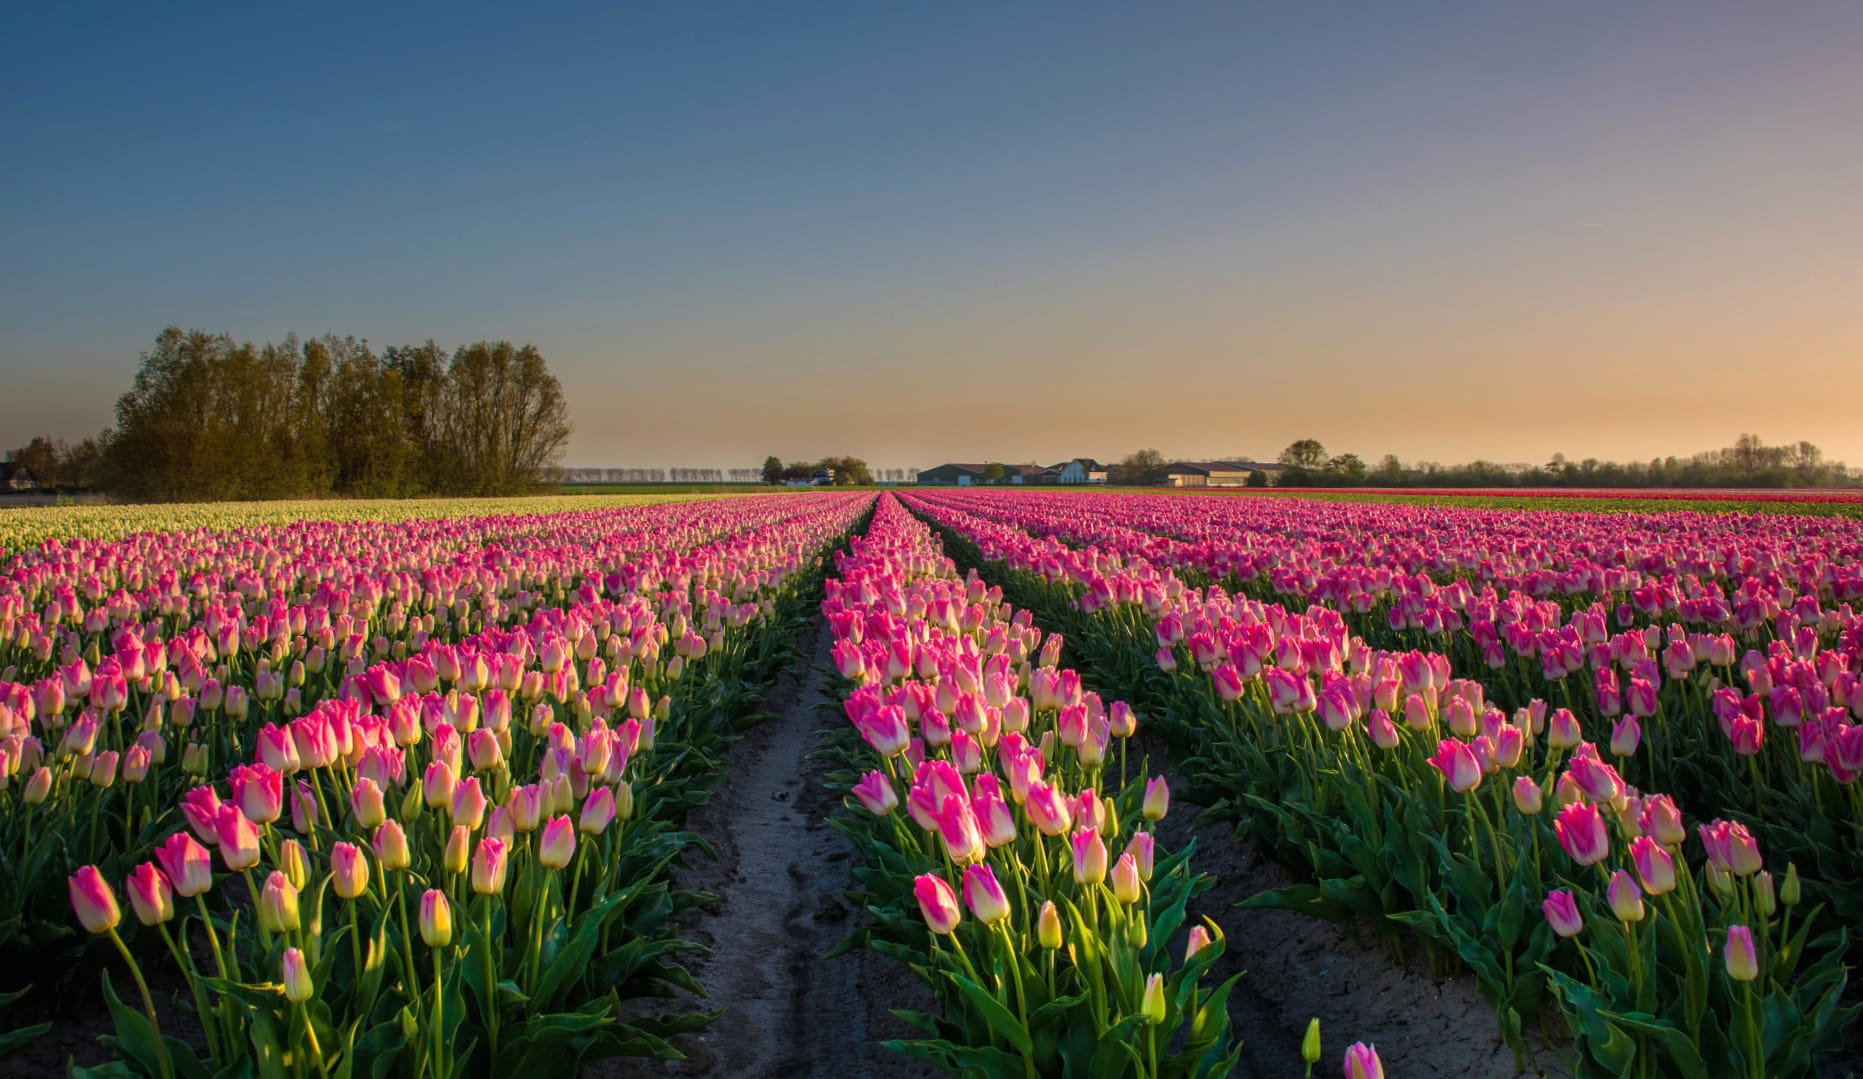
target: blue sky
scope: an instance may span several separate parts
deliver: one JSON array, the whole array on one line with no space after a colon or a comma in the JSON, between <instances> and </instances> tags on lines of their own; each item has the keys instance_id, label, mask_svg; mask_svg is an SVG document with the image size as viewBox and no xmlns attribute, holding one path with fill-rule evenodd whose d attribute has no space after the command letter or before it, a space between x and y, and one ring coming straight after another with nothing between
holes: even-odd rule
<instances>
[{"instance_id":1,"label":"blue sky","mask_svg":"<svg viewBox=\"0 0 1863 1079\"><path fill-rule=\"evenodd\" d=\"M573 464L727 464L846 451L884 465L1119 454L1149 444L1172 454L1271 453L1308 434L1339 450L1441 459L1688 453L1753 430L1772 440L1808 438L1863 464L1863 425L1816 402L1863 394L1863 329L1852 310L1863 276L1863 9L1850 5L1377 5L1308 10L1231 4L848 4L507 8L51 7L10 12L0 50L0 250L1 442L102 427L148 341L170 322L261 340L339 330L383 343L506 337L542 347L574 402Z\"/></svg>"}]
</instances>

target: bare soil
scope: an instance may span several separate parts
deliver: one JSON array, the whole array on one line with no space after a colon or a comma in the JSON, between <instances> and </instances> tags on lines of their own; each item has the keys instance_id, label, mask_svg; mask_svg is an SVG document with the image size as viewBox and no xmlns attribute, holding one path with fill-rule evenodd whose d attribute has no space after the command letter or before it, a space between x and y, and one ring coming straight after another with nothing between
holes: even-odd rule
<instances>
[{"instance_id":1,"label":"bare soil","mask_svg":"<svg viewBox=\"0 0 1863 1079\"><path fill-rule=\"evenodd\" d=\"M605 1061L584 1071L588 1079L632 1079L645 1076L783 1077L829 1075L844 1079L923 1076L937 1073L879 1047L882 1040L914 1033L888 1009L930 1007L929 994L904 966L864 950L830 960L822 958L854 927L853 912L843 898L853 849L827 822L837 803L826 789L822 767L807 757L821 723L834 721L822 674L829 661L830 636L819 622L802 646L805 661L778 681L766 705L777 717L749 730L733 747L725 780L708 803L693 813L687 825L717 849L717 861L700 859L677 873L676 887L717 893L718 902L686 914L685 935L713 949L688 965L709 993L701 1008L724 1008L726 1014L704 1031L674 1040L686 1061Z\"/></svg>"}]
</instances>

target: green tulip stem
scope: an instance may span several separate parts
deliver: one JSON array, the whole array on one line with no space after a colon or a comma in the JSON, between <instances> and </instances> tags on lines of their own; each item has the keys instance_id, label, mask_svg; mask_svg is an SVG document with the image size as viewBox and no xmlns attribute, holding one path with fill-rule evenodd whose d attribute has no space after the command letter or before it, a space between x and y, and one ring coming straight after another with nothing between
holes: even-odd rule
<instances>
[{"instance_id":1,"label":"green tulip stem","mask_svg":"<svg viewBox=\"0 0 1863 1079\"><path fill-rule=\"evenodd\" d=\"M317 1038L307 1005L301 1003L296 1006L297 1013L303 1024L307 1047L316 1062L319 1074L328 1079L329 1073L326 1060Z\"/></svg>"},{"instance_id":2,"label":"green tulip stem","mask_svg":"<svg viewBox=\"0 0 1863 1079\"><path fill-rule=\"evenodd\" d=\"M1028 1030L1028 1018L1026 998L1021 970L1021 962L1006 919L997 922L1001 931L1007 964L1011 971L1014 986L1017 1008L1017 1016L1024 1029ZM1023 1052L1026 1079L1035 1079L1037 1074L1032 1053Z\"/></svg>"},{"instance_id":3,"label":"green tulip stem","mask_svg":"<svg viewBox=\"0 0 1863 1079\"><path fill-rule=\"evenodd\" d=\"M360 979L364 971L357 911L359 899L354 899L345 901L348 908L354 966L353 977Z\"/></svg>"},{"instance_id":4,"label":"green tulip stem","mask_svg":"<svg viewBox=\"0 0 1863 1079\"><path fill-rule=\"evenodd\" d=\"M492 916L493 898L486 896L481 906L486 947L483 958L487 984L487 1008L491 1054L494 1061L498 1056L500 1021L498 995L498 972L493 953L497 946L492 933Z\"/></svg>"},{"instance_id":5,"label":"green tulip stem","mask_svg":"<svg viewBox=\"0 0 1863 1079\"><path fill-rule=\"evenodd\" d=\"M433 1060L437 1079L445 1079L449 1070L445 1067L444 1054L443 1002L444 994L440 948L431 948L430 953L433 970Z\"/></svg>"},{"instance_id":6,"label":"green tulip stem","mask_svg":"<svg viewBox=\"0 0 1863 1079\"><path fill-rule=\"evenodd\" d=\"M145 1013L150 1023L153 1032L159 1070L163 1079L173 1079L173 1070L162 1034L150 991L139 966L114 927L107 931L111 940L129 967L142 999Z\"/></svg>"},{"instance_id":7,"label":"green tulip stem","mask_svg":"<svg viewBox=\"0 0 1863 1079\"><path fill-rule=\"evenodd\" d=\"M186 975L208 1043L210 1057L217 1064L223 1063L220 1048L216 1022L212 1021L206 1002L206 997L191 959L182 950L165 923L158 923L161 934L176 964Z\"/></svg>"},{"instance_id":8,"label":"green tulip stem","mask_svg":"<svg viewBox=\"0 0 1863 1079\"><path fill-rule=\"evenodd\" d=\"M395 893L405 960L404 977L407 995L410 1000L415 998L416 967L412 945L412 937L406 907L405 891L397 886Z\"/></svg>"}]
</instances>

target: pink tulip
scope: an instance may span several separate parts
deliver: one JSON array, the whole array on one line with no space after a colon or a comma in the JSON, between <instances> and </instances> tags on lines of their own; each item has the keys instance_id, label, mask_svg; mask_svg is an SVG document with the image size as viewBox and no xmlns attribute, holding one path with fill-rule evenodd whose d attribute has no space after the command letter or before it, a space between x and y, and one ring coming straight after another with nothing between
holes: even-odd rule
<instances>
[{"instance_id":1,"label":"pink tulip","mask_svg":"<svg viewBox=\"0 0 1863 1079\"><path fill-rule=\"evenodd\" d=\"M544 825L541 833L538 857L539 862L549 868L561 869L568 865L574 854L577 843L575 830L567 816L554 816Z\"/></svg>"},{"instance_id":2,"label":"pink tulip","mask_svg":"<svg viewBox=\"0 0 1863 1079\"><path fill-rule=\"evenodd\" d=\"M70 901L80 922L87 931L94 933L110 932L120 923L121 915L113 892L96 867L87 865L82 867L68 879L68 889Z\"/></svg>"},{"instance_id":3,"label":"pink tulip","mask_svg":"<svg viewBox=\"0 0 1863 1079\"><path fill-rule=\"evenodd\" d=\"M215 823L218 845L223 860L229 870L242 871L257 864L260 856L259 833L253 822L246 818L237 807L229 804L220 807Z\"/></svg>"},{"instance_id":4,"label":"pink tulip","mask_svg":"<svg viewBox=\"0 0 1863 1079\"><path fill-rule=\"evenodd\" d=\"M1603 860L1609 854L1609 841L1603 819L1597 807L1591 803L1579 802L1567 806L1558 813L1554 822L1555 833L1561 846L1572 859L1581 865L1593 865Z\"/></svg>"},{"instance_id":5,"label":"pink tulip","mask_svg":"<svg viewBox=\"0 0 1863 1079\"><path fill-rule=\"evenodd\" d=\"M366 858L358 846L347 842L338 842L332 846L330 856L332 882L334 889L340 897L346 900L354 900L366 891L369 880L369 869Z\"/></svg>"},{"instance_id":6,"label":"pink tulip","mask_svg":"<svg viewBox=\"0 0 1863 1079\"><path fill-rule=\"evenodd\" d=\"M945 880L933 874L922 874L914 880L914 892L927 925L935 934L949 934L953 932L961 920L961 912L955 892Z\"/></svg>"},{"instance_id":7,"label":"pink tulip","mask_svg":"<svg viewBox=\"0 0 1863 1079\"><path fill-rule=\"evenodd\" d=\"M1755 946L1750 929L1742 924L1729 927L1724 952L1725 969L1730 979L1739 982L1750 982L1756 980L1760 973Z\"/></svg>"},{"instance_id":8,"label":"pink tulip","mask_svg":"<svg viewBox=\"0 0 1863 1079\"><path fill-rule=\"evenodd\" d=\"M592 791L582 807L579 819L579 830L586 834L599 835L604 833L616 816L616 804L613 789L606 787L600 787Z\"/></svg>"},{"instance_id":9,"label":"pink tulip","mask_svg":"<svg viewBox=\"0 0 1863 1079\"><path fill-rule=\"evenodd\" d=\"M1543 912L1548 922L1558 936L1567 938L1575 936L1582 931L1584 924L1573 895L1569 890L1556 890L1549 893L1543 903Z\"/></svg>"},{"instance_id":10,"label":"pink tulip","mask_svg":"<svg viewBox=\"0 0 1863 1079\"><path fill-rule=\"evenodd\" d=\"M1096 829L1086 826L1071 837L1074 879L1081 884L1098 884L1103 882L1107 875L1109 854Z\"/></svg>"},{"instance_id":11,"label":"pink tulip","mask_svg":"<svg viewBox=\"0 0 1863 1079\"><path fill-rule=\"evenodd\" d=\"M1718 820L1698 828L1711 863L1714 867L1738 877L1750 876L1763 868L1763 862L1755 839L1742 823Z\"/></svg>"},{"instance_id":12,"label":"pink tulip","mask_svg":"<svg viewBox=\"0 0 1863 1079\"><path fill-rule=\"evenodd\" d=\"M1170 792L1168 782L1164 776L1156 776L1147 781L1142 807L1142 813L1145 819L1154 822L1161 820L1167 815L1170 802Z\"/></svg>"},{"instance_id":13,"label":"pink tulip","mask_svg":"<svg viewBox=\"0 0 1863 1079\"><path fill-rule=\"evenodd\" d=\"M452 931L451 909L445 893L436 889L429 889L422 896L419 913L419 929L424 942L431 948L444 947L451 943Z\"/></svg>"},{"instance_id":14,"label":"pink tulip","mask_svg":"<svg viewBox=\"0 0 1863 1079\"><path fill-rule=\"evenodd\" d=\"M385 870L398 870L407 868L410 863L410 853L404 830L397 820L388 819L376 829L372 839L372 846L379 862Z\"/></svg>"},{"instance_id":15,"label":"pink tulip","mask_svg":"<svg viewBox=\"0 0 1863 1079\"><path fill-rule=\"evenodd\" d=\"M502 894L508 870L508 852L506 843L501 839L489 837L480 841L473 856L471 868L471 884L476 893L486 895Z\"/></svg>"},{"instance_id":16,"label":"pink tulip","mask_svg":"<svg viewBox=\"0 0 1863 1079\"><path fill-rule=\"evenodd\" d=\"M1653 896L1665 894L1675 888L1676 880L1673 856L1651 836L1641 835L1632 839L1629 850L1644 891Z\"/></svg>"},{"instance_id":17,"label":"pink tulip","mask_svg":"<svg viewBox=\"0 0 1863 1079\"><path fill-rule=\"evenodd\" d=\"M154 857L176 894L188 899L203 894L211 888L211 853L186 832L176 832L154 850Z\"/></svg>"},{"instance_id":18,"label":"pink tulip","mask_svg":"<svg viewBox=\"0 0 1863 1079\"><path fill-rule=\"evenodd\" d=\"M992 869L986 864L973 864L965 869L962 883L965 904L977 919L987 925L1009 917L1010 910L1007 898Z\"/></svg>"},{"instance_id":19,"label":"pink tulip","mask_svg":"<svg viewBox=\"0 0 1863 1079\"><path fill-rule=\"evenodd\" d=\"M1072 826L1072 813L1067 801L1056 789L1045 783L1038 782L1030 785L1024 808L1030 820L1042 834L1049 836L1064 835Z\"/></svg>"},{"instance_id":20,"label":"pink tulip","mask_svg":"<svg viewBox=\"0 0 1863 1079\"><path fill-rule=\"evenodd\" d=\"M1618 869L1612 874L1607 889L1607 900L1617 918L1624 922L1640 922L1645 915L1642 891L1626 870Z\"/></svg>"},{"instance_id":21,"label":"pink tulip","mask_svg":"<svg viewBox=\"0 0 1863 1079\"><path fill-rule=\"evenodd\" d=\"M1635 714L1625 717L1614 724L1610 745L1612 755L1622 758L1629 757L1635 754L1641 740L1641 728Z\"/></svg>"},{"instance_id":22,"label":"pink tulip","mask_svg":"<svg viewBox=\"0 0 1863 1079\"><path fill-rule=\"evenodd\" d=\"M1437 755L1429 759L1429 763L1439 771L1451 789L1459 793L1465 793L1479 787L1483 774L1480 764L1468 745L1456 739L1445 739L1440 741Z\"/></svg>"},{"instance_id":23,"label":"pink tulip","mask_svg":"<svg viewBox=\"0 0 1863 1079\"><path fill-rule=\"evenodd\" d=\"M1350 1046L1345 1054L1343 1071L1344 1079L1384 1079L1384 1070L1374 1045L1359 1042Z\"/></svg>"},{"instance_id":24,"label":"pink tulip","mask_svg":"<svg viewBox=\"0 0 1863 1079\"><path fill-rule=\"evenodd\" d=\"M232 770L229 777L234 802L248 819L258 824L266 824L277 820L282 813L283 803L283 775L272 768L262 763L254 765L237 767Z\"/></svg>"},{"instance_id":25,"label":"pink tulip","mask_svg":"<svg viewBox=\"0 0 1863 1079\"><path fill-rule=\"evenodd\" d=\"M154 925L170 921L174 916L173 892L167 880L153 863L144 862L131 871L125 886L134 912L142 925Z\"/></svg>"}]
</instances>

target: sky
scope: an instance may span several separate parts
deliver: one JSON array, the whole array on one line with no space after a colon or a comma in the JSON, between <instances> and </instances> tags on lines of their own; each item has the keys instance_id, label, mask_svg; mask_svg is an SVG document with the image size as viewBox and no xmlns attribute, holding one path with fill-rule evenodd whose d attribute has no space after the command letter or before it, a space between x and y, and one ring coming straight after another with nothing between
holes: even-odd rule
<instances>
[{"instance_id":1,"label":"sky","mask_svg":"<svg viewBox=\"0 0 1863 1079\"><path fill-rule=\"evenodd\" d=\"M1863 5L1670 3L1265 5L1226 3L860 3L517 5L10 5L0 49L0 444L104 427L142 352L169 323L259 341L336 332L387 343L505 339L536 344L566 388L576 428L564 463L577 466L726 466L849 453L883 467L1118 456L1148 446L1174 457L1270 456L1302 436L1374 460L1645 459L1724 446L1745 430L1863 465Z\"/></svg>"}]
</instances>

